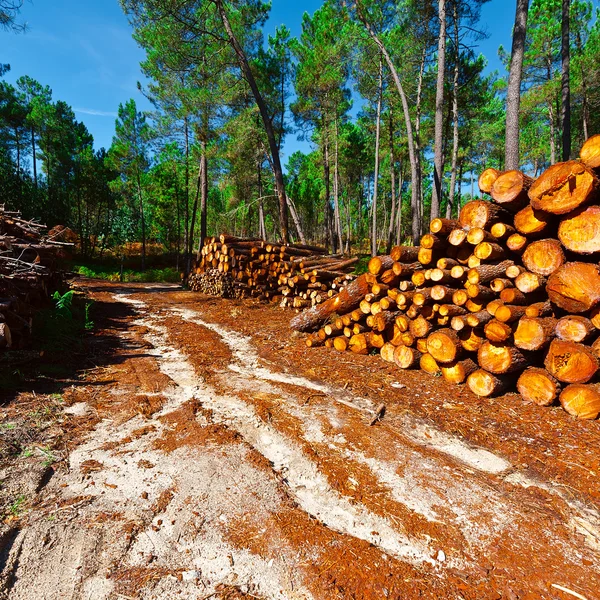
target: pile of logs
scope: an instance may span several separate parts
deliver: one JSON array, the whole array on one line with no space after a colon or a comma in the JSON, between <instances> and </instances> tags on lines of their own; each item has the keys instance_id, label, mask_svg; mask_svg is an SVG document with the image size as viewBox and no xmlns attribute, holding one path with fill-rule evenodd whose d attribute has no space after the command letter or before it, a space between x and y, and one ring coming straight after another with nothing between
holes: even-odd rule
<instances>
[{"instance_id":1,"label":"pile of logs","mask_svg":"<svg viewBox=\"0 0 600 600\"><path fill-rule=\"evenodd\" d=\"M317 246L298 244L285 245L269 243L259 239L246 239L222 234L219 238L207 238L202 246L195 273L188 282L191 289L210 292L214 295L222 295L214 284L215 278L213 273L202 288L198 276L214 272L228 275L235 284L235 297L256 297L262 300L277 301L284 307L304 308L317 305L325 301L354 279L349 272L359 258L347 259L340 255L327 255L325 249ZM218 291L211 292L211 287Z\"/></svg>"},{"instance_id":2,"label":"pile of logs","mask_svg":"<svg viewBox=\"0 0 600 600\"><path fill-rule=\"evenodd\" d=\"M12 347L21 347L31 332L33 314L63 282L63 274L56 269L57 260L64 254L65 248L74 245L54 239L65 233L60 229L47 234L45 226L35 222L22 219L19 212L5 210L4 206L0 206L0 350Z\"/></svg>"},{"instance_id":3,"label":"pile of logs","mask_svg":"<svg viewBox=\"0 0 600 600\"><path fill-rule=\"evenodd\" d=\"M204 272L191 275L188 280L188 286L191 291L198 292L208 295L224 298L241 298L243 295L243 289L237 285L232 276L228 273L211 268Z\"/></svg>"},{"instance_id":4,"label":"pile of logs","mask_svg":"<svg viewBox=\"0 0 600 600\"><path fill-rule=\"evenodd\" d=\"M546 406L558 401L572 415L592 419L600 414L599 356L600 352L600 170L600 134L586 141L579 159L553 165L535 180L518 171L485 170L478 181L481 191L490 195L494 202L475 200L467 203L460 212L458 220L435 219L417 247L395 247L390 255L371 258L367 271L329 301L296 315L290 326L298 331L317 332L307 338L307 346L322 345L364 354L373 353L403 369L418 367L431 374L440 375L448 382L467 385L478 397L491 397L517 388L524 399Z\"/></svg>"}]
</instances>

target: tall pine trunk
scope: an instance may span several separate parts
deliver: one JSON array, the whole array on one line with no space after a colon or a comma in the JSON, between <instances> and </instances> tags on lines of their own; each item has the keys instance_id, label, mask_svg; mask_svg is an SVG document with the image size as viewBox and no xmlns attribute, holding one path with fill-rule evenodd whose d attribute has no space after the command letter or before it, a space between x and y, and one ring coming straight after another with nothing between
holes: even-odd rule
<instances>
[{"instance_id":1,"label":"tall pine trunk","mask_svg":"<svg viewBox=\"0 0 600 600\"><path fill-rule=\"evenodd\" d=\"M327 124L325 124L323 134L325 138L323 145L323 163L325 187L325 235L326 237L325 244L327 248L332 247L335 254L336 244L335 237L333 233L330 194L330 172L329 149L329 141L327 133Z\"/></svg>"},{"instance_id":2,"label":"tall pine trunk","mask_svg":"<svg viewBox=\"0 0 600 600\"><path fill-rule=\"evenodd\" d=\"M343 243L341 219L339 204L339 158L338 135L338 118L336 113L335 120L335 140L334 163L334 210L335 224L338 240L339 251L343 252Z\"/></svg>"},{"instance_id":3,"label":"tall pine trunk","mask_svg":"<svg viewBox=\"0 0 600 600\"><path fill-rule=\"evenodd\" d=\"M422 95L426 56L426 50L424 47L421 57L417 87L417 93L415 107L415 149L418 162L418 169L419 183L421 179L421 169L420 165L421 149L420 133L421 123L421 113ZM423 204L422 189L419 185L419 193L417 199L411 198L412 226L412 238L414 245L418 244L422 232L423 210Z\"/></svg>"},{"instance_id":4,"label":"tall pine trunk","mask_svg":"<svg viewBox=\"0 0 600 600\"><path fill-rule=\"evenodd\" d=\"M391 207L389 220L388 235L386 250L387 255L391 250L393 243L394 230L396 214L396 209L395 164L394 141L394 133L393 112L390 106L389 117L389 132L390 154L390 173L391 195Z\"/></svg>"},{"instance_id":5,"label":"tall pine trunk","mask_svg":"<svg viewBox=\"0 0 600 600\"><path fill-rule=\"evenodd\" d=\"M259 236L262 240L266 240L266 230L264 216L263 194L262 177L262 155L257 162L258 193L258 202L259 224Z\"/></svg>"},{"instance_id":6,"label":"tall pine trunk","mask_svg":"<svg viewBox=\"0 0 600 600\"><path fill-rule=\"evenodd\" d=\"M374 170L374 182L372 206L372 223L371 246L371 252L372 256L376 256L378 251L377 234L377 211L378 191L379 169L379 156L380 134L381 109L382 101L382 74L383 66L381 58L379 64L379 72L378 95L376 117L375 159Z\"/></svg>"},{"instance_id":7,"label":"tall pine trunk","mask_svg":"<svg viewBox=\"0 0 600 600\"><path fill-rule=\"evenodd\" d=\"M379 49L389 69L398 92L401 99L405 120L408 150L411 169L411 206L418 207L420 203L420 188L419 159L415 150L415 143L408 99L406 95L397 71L393 62L383 43L360 9L356 3L358 17ZM418 239L420 231L420 222L418 228L419 231L415 237L413 228L413 236Z\"/></svg>"},{"instance_id":8,"label":"tall pine trunk","mask_svg":"<svg viewBox=\"0 0 600 600\"><path fill-rule=\"evenodd\" d=\"M439 217L442 198L443 158L443 119L444 97L445 67L446 33L446 5L445 0L439 0L438 4L439 22L438 55L437 76L435 110L434 157L434 183L432 191L431 214L432 219Z\"/></svg>"},{"instance_id":9,"label":"tall pine trunk","mask_svg":"<svg viewBox=\"0 0 600 600\"><path fill-rule=\"evenodd\" d=\"M562 63L562 86L561 93L562 107L561 114L562 136L562 160L565 161L569 160L571 153L571 121L570 98L570 0L562 0L562 25L561 29L562 37L561 51Z\"/></svg>"},{"instance_id":10,"label":"tall pine trunk","mask_svg":"<svg viewBox=\"0 0 600 600\"><path fill-rule=\"evenodd\" d=\"M277 140L267 106L261 94L249 63L243 49L236 37L229 21L223 0L214 0L217 7L231 46L236 54L242 72L251 89L261 116L267 137L272 158L275 177L275 183L279 204L279 216L281 236L283 243L289 243L288 209L283 174Z\"/></svg>"},{"instance_id":11,"label":"tall pine trunk","mask_svg":"<svg viewBox=\"0 0 600 600\"><path fill-rule=\"evenodd\" d=\"M458 104L459 71L460 59L459 20L457 3L455 3L453 10L454 30L455 60L453 84L452 107L453 129L453 144L450 187L446 212L446 218L451 218L454 207L459 141Z\"/></svg>"},{"instance_id":12,"label":"tall pine trunk","mask_svg":"<svg viewBox=\"0 0 600 600\"><path fill-rule=\"evenodd\" d=\"M515 20L513 35L510 67L506 103L505 165L505 169L509 170L518 169L520 160L519 147L519 114L521 87L522 70L525 46L529 0L517 0Z\"/></svg>"},{"instance_id":13,"label":"tall pine trunk","mask_svg":"<svg viewBox=\"0 0 600 600\"><path fill-rule=\"evenodd\" d=\"M38 186L37 169L36 147L35 138L35 132L33 126L31 129L32 157L32 163L34 178L34 184L37 191Z\"/></svg>"}]
</instances>

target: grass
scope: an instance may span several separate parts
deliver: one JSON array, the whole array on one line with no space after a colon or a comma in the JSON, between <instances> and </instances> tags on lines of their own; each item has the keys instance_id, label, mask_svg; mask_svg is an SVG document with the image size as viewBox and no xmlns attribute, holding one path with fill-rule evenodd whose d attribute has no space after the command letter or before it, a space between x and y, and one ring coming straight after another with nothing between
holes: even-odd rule
<instances>
[{"instance_id":1,"label":"grass","mask_svg":"<svg viewBox=\"0 0 600 600\"><path fill-rule=\"evenodd\" d=\"M9 507L9 511L12 516L17 517L22 513L24 509L24 505L26 501L26 496L22 494L23 495L19 495Z\"/></svg>"},{"instance_id":2,"label":"grass","mask_svg":"<svg viewBox=\"0 0 600 600\"><path fill-rule=\"evenodd\" d=\"M95 265L75 265L73 271L88 278L94 278L117 282L121 281L126 282L155 283L160 282L177 283L181 282L180 271L170 267L164 268L147 269L144 271L138 271L130 269L125 269L121 278L120 269L108 266L107 267Z\"/></svg>"}]
</instances>

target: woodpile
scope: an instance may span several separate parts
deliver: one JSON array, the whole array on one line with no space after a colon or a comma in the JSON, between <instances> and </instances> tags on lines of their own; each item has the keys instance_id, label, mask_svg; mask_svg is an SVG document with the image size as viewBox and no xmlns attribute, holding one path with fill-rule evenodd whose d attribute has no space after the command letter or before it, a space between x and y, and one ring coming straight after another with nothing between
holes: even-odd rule
<instances>
[{"instance_id":1,"label":"woodpile","mask_svg":"<svg viewBox=\"0 0 600 600\"><path fill-rule=\"evenodd\" d=\"M202 273L191 275L188 280L188 286L191 291L205 293L203 294L225 298L240 298L244 295L241 286L236 286L236 283L231 274L211 268Z\"/></svg>"},{"instance_id":2,"label":"woodpile","mask_svg":"<svg viewBox=\"0 0 600 600\"><path fill-rule=\"evenodd\" d=\"M355 278L350 273L358 258L345 258L341 255L327 255L325 249L317 246L298 244L285 245L269 243L259 239L240 238L224 234L217 238L207 238L202 246L195 272L190 278L188 284L192 290L222 296L221 288L215 282L219 279L217 273L226 275L231 282L231 297L256 297L262 300L279 302L283 307L302 308L319 305L334 296Z\"/></svg>"},{"instance_id":3,"label":"woodpile","mask_svg":"<svg viewBox=\"0 0 600 600\"><path fill-rule=\"evenodd\" d=\"M63 284L63 274L57 270L57 260L64 256L66 248L74 245L57 239L64 235L64 228L56 228L50 232L46 232L46 227L36 222L22 219L19 212L9 211L0 206L0 350L13 347L19 348L23 346L31 332L34 312L46 303L50 294Z\"/></svg>"},{"instance_id":4,"label":"woodpile","mask_svg":"<svg viewBox=\"0 0 600 600\"><path fill-rule=\"evenodd\" d=\"M457 384L465 383L478 397L489 397L517 389L524 399L545 407L559 401L567 413L590 420L600 415L600 158L600 135L587 140L579 159L553 165L535 180L518 171L485 170L478 181L482 192L490 194L492 201L472 200L461 209L458 220L436 219L430 223L430 232L422 237L419 247L395 247L390 255L371 258L367 271L333 298L292 318L291 327L297 331L312 332L306 342L309 347L322 345L363 354L376 354L403 369L418 368Z\"/></svg>"}]
</instances>

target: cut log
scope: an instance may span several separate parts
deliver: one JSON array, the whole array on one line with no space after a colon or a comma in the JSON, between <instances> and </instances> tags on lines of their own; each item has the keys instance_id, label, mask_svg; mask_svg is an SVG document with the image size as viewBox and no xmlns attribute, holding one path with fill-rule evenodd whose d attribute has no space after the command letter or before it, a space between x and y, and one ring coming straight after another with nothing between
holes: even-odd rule
<instances>
[{"instance_id":1,"label":"cut log","mask_svg":"<svg viewBox=\"0 0 600 600\"><path fill-rule=\"evenodd\" d=\"M566 214L591 200L596 195L598 188L598 179L594 173L582 163L578 161L568 161L552 165L538 177L529 190L529 194L532 208L542 210L554 214Z\"/></svg>"},{"instance_id":2,"label":"cut log","mask_svg":"<svg viewBox=\"0 0 600 600\"><path fill-rule=\"evenodd\" d=\"M468 229L475 227L488 228L496 222L506 222L510 220L510 213L500 206L489 202L478 200L472 200L464 205L460 211L459 218L459 222L461 227Z\"/></svg>"},{"instance_id":3,"label":"cut log","mask_svg":"<svg viewBox=\"0 0 600 600\"><path fill-rule=\"evenodd\" d=\"M554 219L551 215L543 211L534 209L530 204L517 213L514 218L514 224L517 231L526 236L534 236L543 232L547 229Z\"/></svg>"},{"instance_id":4,"label":"cut log","mask_svg":"<svg viewBox=\"0 0 600 600\"><path fill-rule=\"evenodd\" d=\"M527 193L534 180L518 170L510 170L501 174L495 181L490 192L493 199L504 207L514 212L519 210L528 204L529 199Z\"/></svg>"},{"instance_id":5,"label":"cut log","mask_svg":"<svg viewBox=\"0 0 600 600\"><path fill-rule=\"evenodd\" d=\"M491 315L495 317L495 315L499 307L503 306L503 302L499 299L496 299L487 304L486 309Z\"/></svg>"},{"instance_id":6,"label":"cut log","mask_svg":"<svg viewBox=\"0 0 600 600\"><path fill-rule=\"evenodd\" d=\"M417 349L408 347L402 345L395 348L394 355L394 363L400 368L407 369L418 366L422 354Z\"/></svg>"},{"instance_id":7,"label":"cut log","mask_svg":"<svg viewBox=\"0 0 600 600\"><path fill-rule=\"evenodd\" d=\"M515 287L524 294L530 294L544 288L547 282L546 278L538 274L526 271L519 274L514 281Z\"/></svg>"},{"instance_id":8,"label":"cut log","mask_svg":"<svg viewBox=\"0 0 600 600\"><path fill-rule=\"evenodd\" d=\"M476 227L469 230L467 234L467 242L470 244L475 246L485 241L491 242L495 242L496 238L489 232L481 228Z\"/></svg>"},{"instance_id":9,"label":"cut log","mask_svg":"<svg viewBox=\"0 0 600 600\"><path fill-rule=\"evenodd\" d=\"M310 348L315 347L322 346L324 343L324 339L319 338L317 335L310 335L310 336L306 338L306 346Z\"/></svg>"},{"instance_id":10,"label":"cut log","mask_svg":"<svg viewBox=\"0 0 600 600\"><path fill-rule=\"evenodd\" d=\"M453 229L459 227L459 224L457 220L440 218L436 218L431 221L430 225L430 229L431 233L436 234L440 237L447 237Z\"/></svg>"},{"instance_id":11,"label":"cut log","mask_svg":"<svg viewBox=\"0 0 600 600\"><path fill-rule=\"evenodd\" d=\"M478 369L477 365L470 357L456 362L440 366L443 378L448 382L454 384L461 384L465 382L469 375Z\"/></svg>"},{"instance_id":12,"label":"cut log","mask_svg":"<svg viewBox=\"0 0 600 600\"><path fill-rule=\"evenodd\" d=\"M585 341L590 335L596 331L594 325L591 320L585 317L577 315L567 315L558 320L555 332L558 339L565 341L570 341L579 343Z\"/></svg>"},{"instance_id":13,"label":"cut log","mask_svg":"<svg viewBox=\"0 0 600 600\"><path fill-rule=\"evenodd\" d=\"M467 310L462 307L454 304L444 304L439 307L439 312L440 316L446 317L452 317L467 314Z\"/></svg>"},{"instance_id":14,"label":"cut log","mask_svg":"<svg viewBox=\"0 0 600 600\"><path fill-rule=\"evenodd\" d=\"M591 254L596 252L600 252L600 206L589 206L580 208L565 217L561 222L558 231L558 236L565 248L579 254Z\"/></svg>"},{"instance_id":15,"label":"cut log","mask_svg":"<svg viewBox=\"0 0 600 600\"><path fill-rule=\"evenodd\" d=\"M590 420L598 418L600 411L600 384L589 384L585 385L579 384L573 384L566 387L560 395L560 402L565 411L571 415L580 418Z\"/></svg>"},{"instance_id":16,"label":"cut log","mask_svg":"<svg viewBox=\"0 0 600 600\"><path fill-rule=\"evenodd\" d=\"M508 288L514 287L514 283L510 279L504 278L494 278L490 283L490 289L496 293L500 293L504 290Z\"/></svg>"},{"instance_id":17,"label":"cut log","mask_svg":"<svg viewBox=\"0 0 600 600\"><path fill-rule=\"evenodd\" d=\"M426 338L432 330L432 326L431 322L426 319L423 315L418 315L417 317L409 322L409 330L412 335L417 339L422 338Z\"/></svg>"},{"instance_id":18,"label":"cut log","mask_svg":"<svg viewBox=\"0 0 600 600\"><path fill-rule=\"evenodd\" d=\"M362 333L360 334L354 335L350 338L349 345L350 350L354 353L366 355L373 347L370 340L370 333Z\"/></svg>"},{"instance_id":19,"label":"cut log","mask_svg":"<svg viewBox=\"0 0 600 600\"><path fill-rule=\"evenodd\" d=\"M427 339L427 349L429 354L440 364L444 364L451 363L457 360L462 350L460 340L456 332L449 328L443 328L430 334Z\"/></svg>"},{"instance_id":20,"label":"cut log","mask_svg":"<svg viewBox=\"0 0 600 600\"><path fill-rule=\"evenodd\" d=\"M475 256L482 261L486 260L491 261L503 258L505 254L504 248L498 244L491 242L482 242L475 247L474 252Z\"/></svg>"},{"instance_id":21,"label":"cut log","mask_svg":"<svg viewBox=\"0 0 600 600\"><path fill-rule=\"evenodd\" d=\"M347 286L341 290L339 294L322 303L295 316L291 321L290 325L292 329L304 332L313 331L319 328L334 313L341 314L349 312L353 310L359 306L360 302L368 292L368 284L365 276L360 276Z\"/></svg>"},{"instance_id":22,"label":"cut log","mask_svg":"<svg viewBox=\"0 0 600 600\"><path fill-rule=\"evenodd\" d=\"M394 262L408 263L412 263L417 261L418 253L419 248L415 246L395 246L391 249L390 256Z\"/></svg>"},{"instance_id":23,"label":"cut log","mask_svg":"<svg viewBox=\"0 0 600 600\"><path fill-rule=\"evenodd\" d=\"M480 328L466 327L458 334L463 350L467 352L477 352L485 340L482 334L482 330Z\"/></svg>"},{"instance_id":24,"label":"cut log","mask_svg":"<svg viewBox=\"0 0 600 600\"><path fill-rule=\"evenodd\" d=\"M467 239L467 231L461 228L457 228L452 230L448 237L448 243L453 246L458 247L465 243Z\"/></svg>"},{"instance_id":25,"label":"cut log","mask_svg":"<svg viewBox=\"0 0 600 600\"><path fill-rule=\"evenodd\" d=\"M453 316L450 322L450 326L453 330L458 332L462 330L467 326L466 317L464 316Z\"/></svg>"},{"instance_id":26,"label":"cut log","mask_svg":"<svg viewBox=\"0 0 600 600\"><path fill-rule=\"evenodd\" d=\"M466 317L466 322L469 326L474 327L479 327L483 326L489 322L493 318L491 314L487 310L483 310L478 312L469 314Z\"/></svg>"},{"instance_id":27,"label":"cut log","mask_svg":"<svg viewBox=\"0 0 600 600\"><path fill-rule=\"evenodd\" d=\"M374 316L373 329L378 332L383 332L395 323L396 318L399 316L399 313L395 311L383 311Z\"/></svg>"},{"instance_id":28,"label":"cut log","mask_svg":"<svg viewBox=\"0 0 600 600\"><path fill-rule=\"evenodd\" d=\"M511 235L515 233L515 230L512 226L505 223L500 222L495 224L489 229L492 236L498 240L502 240L507 238Z\"/></svg>"},{"instance_id":29,"label":"cut log","mask_svg":"<svg viewBox=\"0 0 600 600\"><path fill-rule=\"evenodd\" d=\"M598 370L599 365L598 358L590 348L578 343L565 341L554 339L550 345L545 362L546 369L558 380L565 383L586 383L591 380Z\"/></svg>"},{"instance_id":30,"label":"cut log","mask_svg":"<svg viewBox=\"0 0 600 600\"><path fill-rule=\"evenodd\" d=\"M432 356L427 353L422 354L419 362L421 370L432 375L440 374L440 367Z\"/></svg>"},{"instance_id":31,"label":"cut log","mask_svg":"<svg viewBox=\"0 0 600 600\"><path fill-rule=\"evenodd\" d=\"M493 374L505 374L520 371L527 367L528 361L519 350L511 344L501 343L496 343L486 340L481 346L478 351L478 362L481 368Z\"/></svg>"},{"instance_id":32,"label":"cut log","mask_svg":"<svg viewBox=\"0 0 600 600\"><path fill-rule=\"evenodd\" d=\"M392 266L395 261L391 256L383 255L385 256L376 256L370 259L368 266L368 272L374 275L377 275L382 272L392 268Z\"/></svg>"},{"instance_id":33,"label":"cut log","mask_svg":"<svg viewBox=\"0 0 600 600\"><path fill-rule=\"evenodd\" d=\"M545 239L530 243L523 254L522 260L525 267L530 271L539 275L548 276L558 270L565 263L565 256L559 241L554 239Z\"/></svg>"},{"instance_id":34,"label":"cut log","mask_svg":"<svg viewBox=\"0 0 600 600\"><path fill-rule=\"evenodd\" d=\"M504 375L498 376L481 369L470 374L467 380L467 384L470 390L476 395L480 397L489 397L501 395L512 384L515 379L510 376Z\"/></svg>"},{"instance_id":35,"label":"cut log","mask_svg":"<svg viewBox=\"0 0 600 600\"><path fill-rule=\"evenodd\" d=\"M530 367L523 372L517 382L517 388L524 400L532 402L540 406L551 406L557 399L561 389L560 383L545 369L542 368Z\"/></svg>"},{"instance_id":36,"label":"cut log","mask_svg":"<svg viewBox=\"0 0 600 600\"><path fill-rule=\"evenodd\" d=\"M540 317L553 316L553 312L552 304L548 301L544 301L529 305L526 309L525 315L528 317Z\"/></svg>"},{"instance_id":37,"label":"cut log","mask_svg":"<svg viewBox=\"0 0 600 600\"><path fill-rule=\"evenodd\" d=\"M481 192L486 193L490 193L492 189L493 184L498 178L501 174L501 172L494 168L491 167L484 170L480 175L478 181L479 188Z\"/></svg>"},{"instance_id":38,"label":"cut log","mask_svg":"<svg viewBox=\"0 0 600 600\"><path fill-rule=\"evenodd\" d=\"M338 336L333 339L334 348L338 351L340 352L344 352L348 349L349 343L349 339L346 337L342 335L343 336Z\"/></svg>"},{"instance_id":39,"label":"cut log","mask_svg":"<svg viewBox=\"0 0 600 600\"><path fill-rule=\"evenodd\" d=\"M396 349L396 346L389 342L386 342L380 350L380 355L383 360L387 362L394 363L394 353Z\"/></svg>"},{"instance_id":40,"label":"cut log","mask_svg":"<svg viewBox=\"0 0 600 600\"><path fill-rule=\"evenodd\" d=\"M508 260L495 264L483 264L478 267L469 270L467 274L467 280L472 284L487 283L498 277L505 275L507 268L515 263L509 260Z\"/></svg>"},{"instance_id":41,"label":"cut log","mask_svg":"<svg viewBox=\"0 0 600 600\"><path fill-rule=\"evenodd\" d=\"M590 310L600 303L600 267L591 263L572 262L565 264L549 277L546 287L550 300L556 305L570 313L582 313Z\"/></svg>"},{"instance_id":42,"label":"cut log","mask_svg":"<svg viewBox=\"0 0 600 600\"><path fill-rule=\"evenodd\" d=\"M600 133L587 139L580 150L580 157L583 163L588 167L592 169L596 169L600 167Z\"/></svg>"},{"instance_id":43,"label":"cut log","mask_svg":"<svg viewBox=\"0 0 600 600\"><path fill-rule=\"evenodd\" d=\"M507 342L513 336L514 327L509 324L501 322L496 319L493 319L485 325L484 330L485 337L490 341L496 343L500 343Z\"/></svg>"},{"instance_id":44,"label":"cut log","mask_svg":"<svg viewBox=\"0 0 600 600\"><path fill-rule=\"evenodd\" d=\"M557 322L553 317L540 318L532 318L524 316L520 320L514 334L514 342L517 347L524 350L536 351L541 349L548 345L555 335L555 330Z\"/></svg>"},{"instance_id":45,"label":"cut log","mask_svg":"<svg viewBox=\"0 0 600 600\"><path fill-rule=\"evenodd\" d=\"M523 235L519 233L515 233L510 235L506 242L506 245L509 250L517 254L521 254L526 248L528 243L528 239Z\"/></svg>"},{"instance_id":46,"label":"cut log","mask_svg":"<svg viewBox=\"0 0 600 600\"><path fill-rule=\"evenodd\" d=\"M447 242L441 238L434 234L430 233L422 236L420 242L420 247L428 249L443 249L447 246Z\"/></svg>"},{"instance_id":47,"label":"cut log","mask_svg":"<svg viewBox=\"0 0 600 600\"><path fill-rule=\"evenodd\" d=\"M503 303L513 305L527 305L530 301L523 292L516 288L511 287L503 290L500 294L500 299Z\"/></svg>"},{"instance_id":48,"label":"cut log","mask_svg":"<svg viewBox=\"0 0 600 600\"><path fill-rule=\"evenodd\" d=\"M592 310L590 314L590 319L596 328L596 329L600 329L600 306L598 306Z\"/></svg>"},{"instance_id":49,"label":"cut log","mask_svg":"<svg viewBox=\"0 0 600 600\"><path fill-rule=\"evenodd\" d=\"M498 307L494 315L496 319L502 322L506 323L510 323L518 320L525 315L526 307L522 306L508 305L503 305Z\"/></svg>"}]
</instances>

